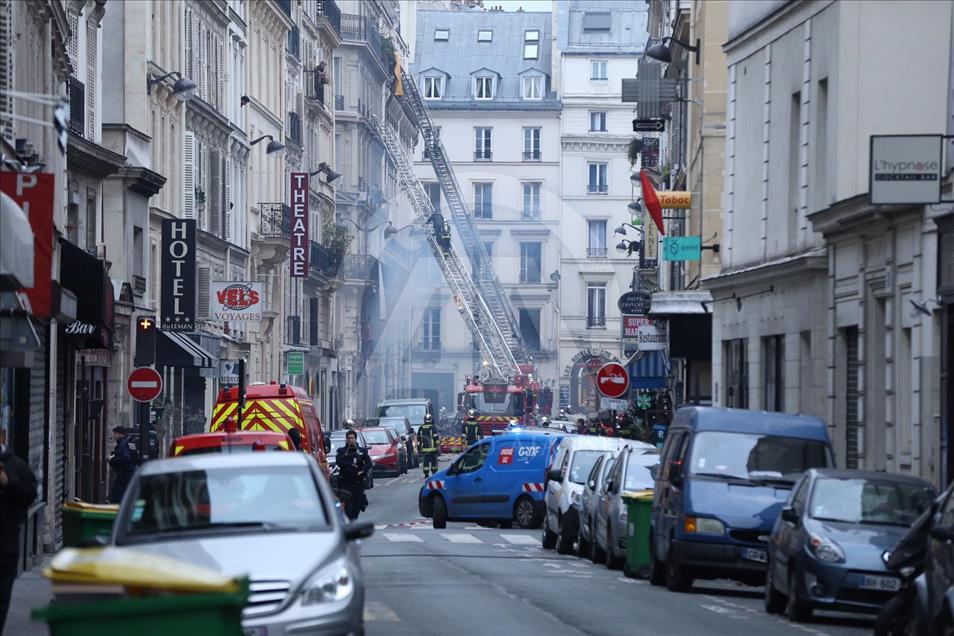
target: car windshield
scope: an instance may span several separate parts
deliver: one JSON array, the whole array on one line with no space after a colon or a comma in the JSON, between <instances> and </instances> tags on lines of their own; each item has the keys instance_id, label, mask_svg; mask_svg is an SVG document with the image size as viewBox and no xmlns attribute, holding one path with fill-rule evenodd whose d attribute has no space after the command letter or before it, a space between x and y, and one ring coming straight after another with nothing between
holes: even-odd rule
<instances>
[{"instance_id":1,"label":"car windshield","mask_svg":"<svg viewBox=\"0 0 954 636\"><path fill-rule=\"evenodd\" d=\"M641 454L637 454L634 452L630 458L626 467L623 490L630 491L650 489L654 488L654 481L649 468L658 463L659 459L658 453L652 452Z\"/></svg>"},{"instance_id":2,"label":"car windshield","mask_svg":"<svg viewBox=\"0 0 954 636\"><path fill-rule=\"evenodd\" d=\"M389 428L395 431L400 435L406 433L406 427L403 418L389 418L387 419L381 419L378 425Z\"/></svg>"},{"instance_id":3,"label":"car windshield","mask_svg":"<svg viewBox=\"0 0 954 636\"><path fill-rule=\"evenodd\" d=\"M930 505L935 496L934 490L925 484L892 481L885 479L847 479L821 478L816 481L809 508L809 514L813 519L854 523L908 526Z\"/></svg>"},{"instance_id":4,"label":"car windshield","mask_svg":"<svg viewBox=\"0 0 954 636\"><path fill-rule=\"evenodd\" d=\"M391 441L385 430L369 430L364 432L364 436L367 443L370 445L391 444Z\"/></svg>"},{"instance_id":5,"label":"car windshield","mask_svg":"<svg viewBox=\"0 0 954 636\"><path fill-rule=\"evenodd\" d=\"M379 407L379 417L395 417L406 416L411 422L423 422L425 416L427 412L425 404L409 404L407 405L390 405Z\"/></svg>"},{"instance_id":6,"label":"car windshield","mask_svg":"<svg viewBox=\"0 0 954 636\"><path fill-rule=\"evenodd\" d=\"M793 484L804 471L810 468L821 468L830 466L830 455L827 445L819 441L805 439L744 433L704 431L696 435L692 445L690 468L693 475L732 479L740 479L756 482L779 482Z\"/></svg>"},{"instance_id":7,"label":"car windshield","mask_svg":"<svg viewBox=\"0 0 954 636\"><path fill-rule=\"evenodd\" d=\"M330 438L330 453L333 454L340 448L346 445L346 435L332 435ZM357 442L358 446L366 445L366 442L362 442L362 435L357 435Z\"/></svg>"},{"instance_id":8,"label":"car windshield","mask_svg":"<svg viewBox=\"0 0 954 636\"><path fill-rule=\"evenodd\" d=\"M328 527L329 523L320 494L310 470L305 466L283 467L244 467L222 468L144 475L133 484L133 510L125 518L121 533L125 543L214 531L234 531L262 529L311 529Z\"/></svg>"},{"instance_id":9,"label":"car windshield","mask_svg":"<svg viewBox=\"0 0 954 636\"><path fill-rule=\"evenodd\" d=\"M480 414L489 415L522 416L524 412L524 403L523 394L519 393L508 393L504 391L494 391L488 390L483 392L470 394L472 398L471 403L474 409Z\"/></svg>"},{"instance_id":10,"label":"car windshield","mask_svg":"<svg viewBox=\"0 0 954 636\"><path fill-rule=\"evenodd\" d=\"M606 451L594 450L585 450L574 453L569 473L569 482L577 484L584 484L596 460Z\"/></svg>"}]
</instances>

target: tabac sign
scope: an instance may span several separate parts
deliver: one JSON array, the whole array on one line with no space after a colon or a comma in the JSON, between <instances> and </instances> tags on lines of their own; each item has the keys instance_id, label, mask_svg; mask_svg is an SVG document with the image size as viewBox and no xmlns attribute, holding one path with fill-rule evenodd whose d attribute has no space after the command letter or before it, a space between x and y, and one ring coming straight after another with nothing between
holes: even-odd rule
<instances>
[{"instance_id":1,"label":"tabac sign","mask_svg":"<svg viewBox=\"0 0 954 636\"><path fill-rule=\"evenodd\" d=\"M291 216L292 220L291 235L291 256L290 260L291 276L295 278L304 278L308 276L310 246L309 241L309 207L308 203L309 181L309 173L291 173Z\"/></svg>"},{"instance_id":2,"label":"tabac sign","mask_svg":"<svg viewBox=\"0 0 954 636\"><path fill-rule=\"evenodd\" d=\"M657 191L656 193L660 202L660 206L664 209L688 209L692 207L692 196L691 192L685 191Z\"/></svg>"},{"instance_id":3,"label":"tabac sign","mask_svg":"<svg viewBox=\"0 0 954 636\"><path fill-rule=\"evenodd\" d=\"M162 223L161 304L160 321L162 331L195 331L196 314L196 221L192 219L164 219Z\"/></svg>"}]
</instances>

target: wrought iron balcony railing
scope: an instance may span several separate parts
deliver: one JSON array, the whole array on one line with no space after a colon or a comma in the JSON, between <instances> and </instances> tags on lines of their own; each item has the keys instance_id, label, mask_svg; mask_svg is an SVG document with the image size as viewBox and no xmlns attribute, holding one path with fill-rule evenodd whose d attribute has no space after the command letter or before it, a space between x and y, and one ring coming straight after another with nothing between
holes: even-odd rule
<instances>
[{"instance_id":1,"label":"wrought iron balcony railing","mask_svg":"<svg viewBox=\"0 0 954 636\"><path fill-rule=\"evenodd\" d=\"M292 223L290 206L282 203L262 203L260 213L260 236L264 238L290 238Z\"/></svg>"},{"instance_id":2,"label":"wrought iron balcony railing","mask_svg":"<svg viewBox=\"0 0 954 636\"><path fill-rule=\"evenodd\" d=\"M336 33L341 37L341 12L335 0L317 0L316 5L316 21L319 19L326 19L333 28Z\"/></svg>"},{"instance_id":3,"label":"wrought iron balcony railing","mask_svg":"<svg viewBox=\"0 0 954 636\"><path fill-rule=\"evenodd\" d=\"M310 259L309 266L312 271L312 273L330 278L334 278L338 275L341 263L340 255L334 252L327 247L315 241L310 241Z\"/></svg>"}]
</instances>

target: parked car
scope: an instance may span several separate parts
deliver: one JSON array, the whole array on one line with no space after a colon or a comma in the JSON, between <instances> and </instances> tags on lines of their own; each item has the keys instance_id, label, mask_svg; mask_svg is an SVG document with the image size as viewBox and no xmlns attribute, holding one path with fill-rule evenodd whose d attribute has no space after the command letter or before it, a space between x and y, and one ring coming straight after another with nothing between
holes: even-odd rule
<instances>
[{"instance_id":1,"label":"parked car","mask_svg":"<svg viewBox=\"0 0 954 636\"><path fill-rule=\"evenodd\" d=\"M765 579L766 546L776 519L794 484L807 469L833 467L834 461L825 423L816 417L770 412L692 406L680 408L668 430L654 491L651 538L651 582L656 585L666 584L672 591L687 591L695 579L730 578L760 586Z\"/></svg>"},{"instance_id":2,"label":"parked car","mask_svg":"<svg viewBox=\"0 0 954 636\"><path fill-rule=\"evenodd\" d=\"M402 399L391 399L382 401L377 404L376 417L389 417L402 416L407 417L416 433L421 424L423 424L425 415L429 414L434 418L434 410L431 400L427 398L406 398Z\"/></svg>"},{"instance_id":3,"label":"parked car","mask_svg":"<svg viewBox=\"0 0 954 636\"><path fill-rule=\"evenodd\" d=\"M136 472L123 498L110 543L211 568L225 574L248 574L252 590L241 621L245 633L359 633L363 632L364 579L354 540L372 535L374 525L365 521L345 525L335 507L335 498L315 459L304 453L278 452L270 453L216 454L199 455L149 461Z\"/></svg>"},{"instance_id":4,"label":"parked car","mask_svg":"<svg viewBox=\"0 0 954 636\"><path fill-rule=\"evenodd\" d=\"M572 434L578 433L577 426L575 422L563 419L555 419L550 421L550 427L559 429L565 433Z\"/></svg>"},{"instance_id":5,"label":"parked car","mask_svg":"<svg viewBox=\"0 0 954 636\"><path fill-rule=\"evenodd\" d=\"M254 382L247 387L245 405L240 423L237 419L239 394L237 387L224 388L219 392L209 427L210 432L224 431L233 426L242 431L270 431L286 434L293 427L298 429L301 435L302 450L315 458L326 477L331 478L326 455L326 446L319 418L312 399L304 389L283 383L278 385L274 381L268 384Z\"/></svg>"},{"instance_id":6,"label":"parked car","mask_svg":"<svg viewBox=\"0 0 954 636\"><path fill-rule=\"evenodd\" d=\"M560 436L517 432L486 438L473 444L446 469L438 472L425 481L419 496L419 509L422 516L432 518L434 528L445 528L448 521L470 520L482 522L499 522L502 527L509 527L514 523L521 528L538 527L543 517L544 478L551 447L560 442Z\"/></svg>"},{"instance_id":7,"label":"parked car","mask_svg":"<svg viewBox=\"0 0 954 636\"><path fill-rule=\"evenodd\" d=\"M653 490L654 480L650 469L658 464L660 455L658 449L627 446L619 453L599 492L596 507L594 529L593 549L597 555L603 555L608 568L615 569L622 567L625 561L628 532L628 506L622 497L623 493Z\"/></svg>"},{"instance_id":8,"label":"parked car","mask_svg":"<svg viewBox=\"0 0 954 636\"><path fill-rule=\"evenodd\" d=\"M579 533L579 509L575 506L580 503L584 484L596 460L606 451L617 452L627 444L647 448L653 448L646 444L618 438L610 438L583 436L568 436L563 439L548 473L546 488L546 514L544 519L542 544L545 549L557 548L560 553L569 554L573 549Z\"/></svg>"},{"instance_id":9,"label":"parked car","mask_svg":"<svg viewBox=\"0 0 954 636\"><path fill-rule=\"evenodd\" d=\"M336 454L338 449L346 444L346 430L335 430L328 434L329 445L328 456L329 465L334 468L336 464ZM366 490L374 488L374 477L373 470L366 473L364 486ZM368 448L367 441L360 430L355 430L357 437L356 444L362 448ZM337 487L337 476L334 470L332 472L331 482L333 487Z\"/></svg>"},{"instance_id":10,"label":"parked car","mask_svg":"<svg viewBox=\"0 0 954 636\"><path fill-rule=\"evenodd\" d=\"M406 452L408 459L408 464L410 468L415 468L419 466L420 459L417 436L407 417L405 416L395 416L391 417L382 417L368 418L365 422L365 427L371 427L384 426L392 429L398 436L406 448Z\"/></svg>"},{"instance_id":11,"label":"parked car","mask_svg":"<svg viewBox=\"0 0 954 636\"><path fill-rule=\"evenodd\" d=\"M372 461L374 471L389 473L394 476L398 476L407 472L407 461L406 448L392 429L383 427L366 427L361 429L368 444L368 451Z\"/></svg>"},{"instance_id":12,"label":"parked car","mask_svg":"<svg viewBox=\"0 0 954 636\"><path fill-rule=\"evenodd\" d=\"M593 550L595 546L592 541L594 534L593 525L595 521L595 513L600 491L606 476L612 468L615 459L612 452L606 451L598 457L591 470L583 489L579 506L579 513L580 519L577 543L579 556L592 559L594 563L600 560L595 556Z\"/></svg>"},{"instance_id":13,"label":"parked car","mask_svg":"<svg viewBox=\"0 0 954 636\"><path fill-rule=\"evenodd\" d=\"M912 523L931 505L937 494L932 484L916 477L876 472L826 469L815 469L807 472L798 483L776 522L768 546L768 560L765 591L765 609L771 613L786 612L791 621L804 621L810 617L814 609L876 613L901 587L901 579L886 568L883 558L884 552L893 550Z\"/></svg>"},{"instance_id":14,"label":"parked car","mask_svg":"<svg viewBox=\"0 0 954 636\"><path fill-rule=\"evenodd\" d=\"M261 431L240 431L232 432L220 431L222 432L185 435L174 439L171 445L169 456L176 456L215 453L236 453L273 450L290 451L295 451L293 443L287 434Z\"/></svg>"},{"instance_id":15,"label":"parked car","mask_svg":"<svg viewBox=\"0 0 954 636\"><path fill-rule=\"evenodd\" d=\"M954 633L954 483L938 499L930 512L930 517L925 524L929 529L924 550L923 573L916 577L914 582L916 602L914 610L916 633L942 634L946 635ZM912 562L917 560L917 544L919 536L906 536L910 544L908 548ZM891 555L887 555L886 561L891 559ZM916 569L910 562L909 567ZM912 528L912 534L917 532Z\"/></svg>"}]
</instances>

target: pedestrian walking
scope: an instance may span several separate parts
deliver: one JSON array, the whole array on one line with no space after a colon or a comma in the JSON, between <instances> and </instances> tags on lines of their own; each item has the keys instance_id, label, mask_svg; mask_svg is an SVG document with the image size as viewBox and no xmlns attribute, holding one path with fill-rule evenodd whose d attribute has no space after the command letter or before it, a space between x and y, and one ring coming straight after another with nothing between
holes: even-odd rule
<instances>
[{"instance_id":1,"label":"pedestrian walking","mask_svg":"<svg viewBox=\"0 0 954 636\"><path fill-rule=\"evenodd\" d=\"M37 497L37 479L27 464L8 449L5 444L5 432L0 429L0 633L2 635L9 607L13 584L17 574L19 558L19 528L25 520L27 510Z\"/></svg>"},{"instance_id":2,"label":"pedestrian walking","mask_svg":"<svg viewBox=\"0 0 954 636\"><path fill-rule=\"evenodd\" d=\"M366 449L357 446L357 433L350 428L346 434L346 444L336 451L336 465L339 471L338 486L338 496L344 505L347 517L353 521L367 508L367 500L364 489L366 474L371 470L373 465Z\"/></svg>"},{"instance_id":3,"label":"pedestrian walking","mask_svg":"<svg viewBox=\"0 0 954 636\"><path fill-rule=\"evenodd\" d=\"M113 452L108 461L113 473L113 478L110 486L108 498L110 503L119 503L138 465L138 457L134 456L130 448L124 427L116 426L112 431L116 445Z\"/></svg>"},{"instance_id":4,"label":"pedestrian walking","mask_svg":"<svg viewBox=\"0 0 954 636\"><path fill-rule=\"evenodd\" d=\"M420 449L422 453L422 461L423 471L425 479L438 470L438 459L439 435L434 425L432 414L425 414L423 423L418 430L418 437Z\"/></svg>"},{"instance_id":5,"label":"pedestrian walking","mask_svg":"<svg viewBox=\"0 0 954 636\"><path fill-rule=\"evenodd\" d=\"M467 414L467 419L464 426L464 431L466 438L466 442L468 446L483 438L483 434L477 419L476 412L474 409L470 409Z\"/></svg>"}]
</instances>

